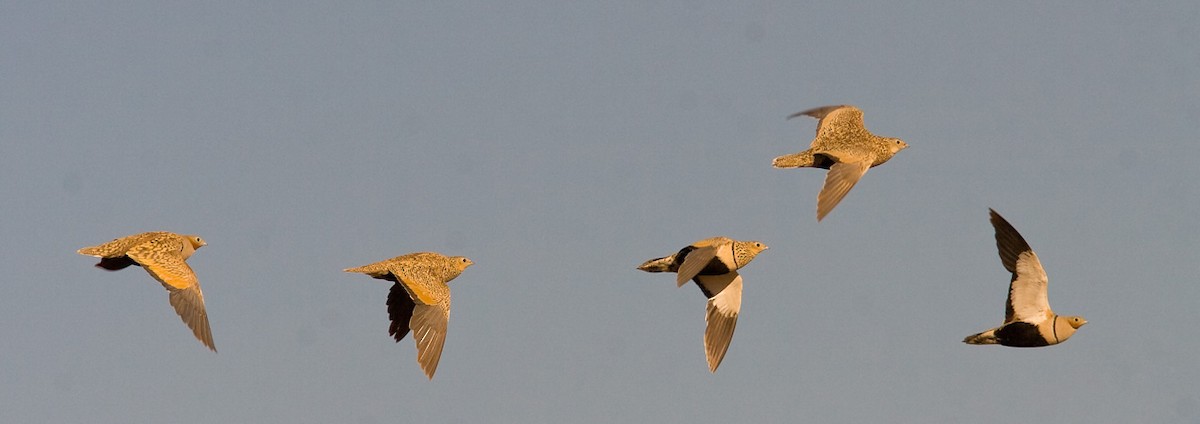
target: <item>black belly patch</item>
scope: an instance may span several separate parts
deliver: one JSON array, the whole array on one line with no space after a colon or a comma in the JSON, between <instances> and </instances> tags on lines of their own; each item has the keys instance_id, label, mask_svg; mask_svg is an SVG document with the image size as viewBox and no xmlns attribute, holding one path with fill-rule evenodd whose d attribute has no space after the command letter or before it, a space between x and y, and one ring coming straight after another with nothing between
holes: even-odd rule
<instances>
[{"instance_id":1,"label":"black belly patch","mask_svg":"<svg viewBox=\"0 0 1200 424\"><path fill-rule=\"evenodd\" d=\"M703 269L696 274L699 275L722 275L733 271L720 261L714 258ZM687 246L680 250L675 256L675 264L671 267L676 271L681 264L685 261L686 256L697 248L693 246Z\"/></svg>"},{"instance_id":2,"label":"black belly patch","mask_svg":"<svg viewBox=\"0 0 1200 424\"><path fill-rule=\"evenodd\" d=\"M832 158L824 154L818 154L813 154L813 167L825 169L829 169L832 165L836 163Z\"/></svg>"},{"instance_id":3,"label":"black belly patch","mask_svg":"<svg viewBox=\"0 0 1200 424\"><path fill-rule=\"evenodd\" d=\"M687 246L676 252L675 259L676 263L682 263L684 259L691 251L696 250L696 247L692 246Z\"/></svg>"},{"instance_id":4,"label":"black belly patch","mask_svg":"<svg viewBox=\"0 0 1200 424\"><path fill-rule=\"evenodd\" d=\"M695 284L701 291L705 298L710 299L715 295L709 292L701 282L698 278L693 278L692 280Z\"/></svg>"},{"instance_id":5,"label":"black belly patch","mask_svg":"<svg viewBox=\"0 0 1200 424\"><path fill-rule=\"evenodd\" d=\"M721 261L714 258L696 275L723 275L732 271ZM671 272L676 272L685 259L688 254L697 249L695 246L687 246L680 250L675 256L675 260L671 267ZM697 278L692 279L705 297L710 299L715 295L709 292Z\"/></svg>"},{"instance_id":6,"label":"black belly patch","mask_svg":"<svg viewBox=\"0 0 1200 424\"><path fill-rule=\"evenodd\" d=\"M132 259L127 256L120 256L122 257L106 258L101 258L100 262L95 265L97 267L112 271L120 270L132 265L138 265Z\"/></svg>"},{"instance_id":7,"label":"black belly patch","mask_svg":"<svg viewBox=\"0 0 1200 424\"><path fill-rule=\"evenodd\" d=\"M723 263L715 258L709 262L704 269L703 269L696 275L721 275L726 274L732 271Z\"/></svg>"},{"instance_id":8,"label":"black belly patch","mask_svg":"<svg viewBox=\"0 0 1200 424\"><path fill-rule=\"evenodd\" d=\"M1003 326L994 333L1000 345L1014 347L1040 347L1049 345L1048 341L1040 334L1037 327L1031 324L1023 322L1015 322Z\"/></svg>"}]
</instances>

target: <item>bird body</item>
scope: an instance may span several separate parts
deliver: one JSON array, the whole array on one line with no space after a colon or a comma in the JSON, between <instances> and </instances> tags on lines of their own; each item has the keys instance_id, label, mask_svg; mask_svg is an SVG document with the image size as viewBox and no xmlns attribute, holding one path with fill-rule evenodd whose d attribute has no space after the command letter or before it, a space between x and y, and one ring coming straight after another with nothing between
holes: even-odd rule
<instances>
[{"instance_id":1,"label":"bird body","mask_svg":"<svg viewBox=\"0 0 1200 424\"><path fill-rule=\"evenodd\" d=\"M818 221L822 220L844 197L869 168L883 164L909 145L899 139L875 136L864 127L862 110L850 105L838 105L817 108L799 112L788 117L809 116L819 119L816 135L809 149L797 153L776 157L772 163L775 168L815 167L829 170L823 187L818 196Z\"/></svg>"},{"instance_id":2,"label":"bird body","mask_svg":"<svg viewBox=\"0 0 1200 424\"><path fill-rule=\"evenodd\" d=\"M704 339L707 361L711 372L715 372L729 347L740 310L743 282L738 270L750 263L756 256L769 247L758 241L739 241L723 237L715 237L699 241L683 248L673 255L649 260L637 268L647 272L677 272L677 286L681 286L690 280L694 281L708 299L706 311L706 329Z\"/></svg>"},{"instance_id":3,"label":"bird body","mask_svg":"<svg viewBox=\"0 0 1200 424\"><path fill-rule=\"evenodd\" d=\"M995 237L1000 257L1006 269L1012 273L1006 307L1005 321L1001 326L966 337L963 342L969 344L997 344L1013 347L1038 347L1059 344L1071 337L1078 328L1088 322L1081 316L1061 316L1053 312L1048 303L1047 290L1048 278L1037 256L1018 232L1006 220L993 210L989 209L991 221L995 230Z\"/></svg>"},{"instance_id":4,"label":"bird body","mask_svg":"<svg viewBox=\"0 0 1200 424\"><path fill-rule=\"evenodd\" d=\"M193 332L195 337L211 350L216 351L213 341L202 294L198 280L186 261L196 250L207 244L200 237L193 235L181 235L169 232L147 232L121 238L96 246L79 249L77 253L102 258L95 266L111 271L116 271L132 265L141 266L169 292L169 301L183 321Z\"/></svg>"},{"instance_id":5,"label":"bird body","mask_svg":"<svg viewBox=\"0 0 1200 424\"><path fill-rule=\"evenodd\" d=\"M432 379L437 369L444 344L450 309L450 290L447 283L456 278L473 263L470 259L460 256L449 257L435 252L420 252L400 256L363 266L343 270L347 272L362 273L375 278L394 282L387 301L390 322L389 333L398 343L412 330L418 352L417 361L428 378Z\"/></svg>"}]
</instances>

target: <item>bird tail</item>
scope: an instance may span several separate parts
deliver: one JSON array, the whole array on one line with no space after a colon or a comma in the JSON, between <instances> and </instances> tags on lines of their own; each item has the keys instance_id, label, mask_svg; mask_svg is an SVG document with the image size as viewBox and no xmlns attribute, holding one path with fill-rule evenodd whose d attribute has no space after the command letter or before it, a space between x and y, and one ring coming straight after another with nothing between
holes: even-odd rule
<instances>
[{"instance_id":1,"label":"bird tail","mask_svg":"<svg viewBox=\"0 0 1200 424\"><path fill-rule=\"evenodd\" d=\"M982 344L997 344L998 341L995 335L995 328L987 331L975 334L964 338L963 342L969 344L981 345Z\"/></svg>"},{"instance_id":2,"label":"bird tail","mask_svg":"<svg viewBox=\"0 0 1200 424\"><path fill-rule=\"evenodd\" d=\"M777 157L773 160L773 167L778 168L787 168L810 167L814 167L814 158L812 153L808 151L801 152Z\"/></svg>"},{"instance_id":3,"label":"bird tail","mask_svg":"<svg viewBox=\"0 0 1200 424\"><path fill-rule=\"evenodd\" d=\"M649 260L640 265L637 269L648 272L652 272L656 273L661 272L673 272L672 265L674 265L674 255L665 257Z\"/></svg>"}]
</instances>

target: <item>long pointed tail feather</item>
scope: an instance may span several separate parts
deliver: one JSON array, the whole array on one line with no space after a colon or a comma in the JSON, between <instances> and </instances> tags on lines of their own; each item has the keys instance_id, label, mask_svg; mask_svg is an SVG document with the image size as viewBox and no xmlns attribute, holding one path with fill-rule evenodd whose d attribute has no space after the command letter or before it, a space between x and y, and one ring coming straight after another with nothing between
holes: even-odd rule
<instances>
[{"instance_id":1,"label":"long pointed tail feather","mask_svg":"<svg viewBox=\"0 0 1200 424\"><path fill-rule=\"evenodd\" d=\"M812 154L807 151L786 155L776 157L773 161L773 167L778 168L787 168L810 167L814 166L814 159Z\"/></svg>"},{"instance_id":2,"label":"long pointed tail feather","mask_svg":"<svg viewBox=\"0 0 1200 424\"><path fill-rule=\"evenodd\" d=\"M981 344L997 344L998 342L995 336L995 328L987 331L968 336L963 341L963 343L980 345Z\"/></svg>"},{"instance_id":3,"label":"long pointed tail feather","mask_svg":"<svg viewBox=\"0 0 1200 424\"><path fill-rule=\"evenodd\" d=\"M668 256L666 257L658 258L649 260L640 265L637 269L648 272L672 272L671 266L674 262L674 256Z\"/></svg>"}]
</instances>

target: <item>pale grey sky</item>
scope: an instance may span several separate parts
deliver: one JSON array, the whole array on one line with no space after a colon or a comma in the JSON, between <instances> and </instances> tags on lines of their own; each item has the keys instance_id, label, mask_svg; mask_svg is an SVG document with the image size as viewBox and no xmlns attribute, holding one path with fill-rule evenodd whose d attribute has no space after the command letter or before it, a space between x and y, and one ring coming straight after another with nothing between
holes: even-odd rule
<instances>
[{"instance_id":1,"label":"pale grey sky","mask_svg":"<svg viewBox=\"0 0 1200 424\"><path fill-rule=\"evenodd\" d=\"M782 2L661 2L600 3L205 2L196 4L11 2L0 5L0 222L6 279L0 291L0 394L5 422L211 422L963 422L1194 423L1200 421L1200 344L1193 329L1200 320L1200 186L1194 153L1200 109L1200 7L1193 2L941 3L841 2L812 6ZM340 270L424 249L471 257L477 263L452 283L454 304L444 355L433 382L422 376L411 339L397 344L387 336L386 283ZM672 277L638 272L636 265L715 234L763 241L772 247L745 269L743 311L731 348L716 375L707 372L702 346L704 299L694 287L676 288ZM966 346L961 338L1001 322L1008 277L996 253L986 208L1002 213L1036 249L1051 278L1049 298L1056 311L1090 320L1068 343L1040 350ZM771 158L805 148L817 121L783 118L798 110L841 102L860 106L873 133L907 140L911 147L869 173L823 223L813 216L823 171L771 169ZM140 269L104 273L75 249L151 229L201 234L210 243L190 259L204 289L218 355L200 346L174 314L161 287Z\"/></svg>"}]
</instances>

